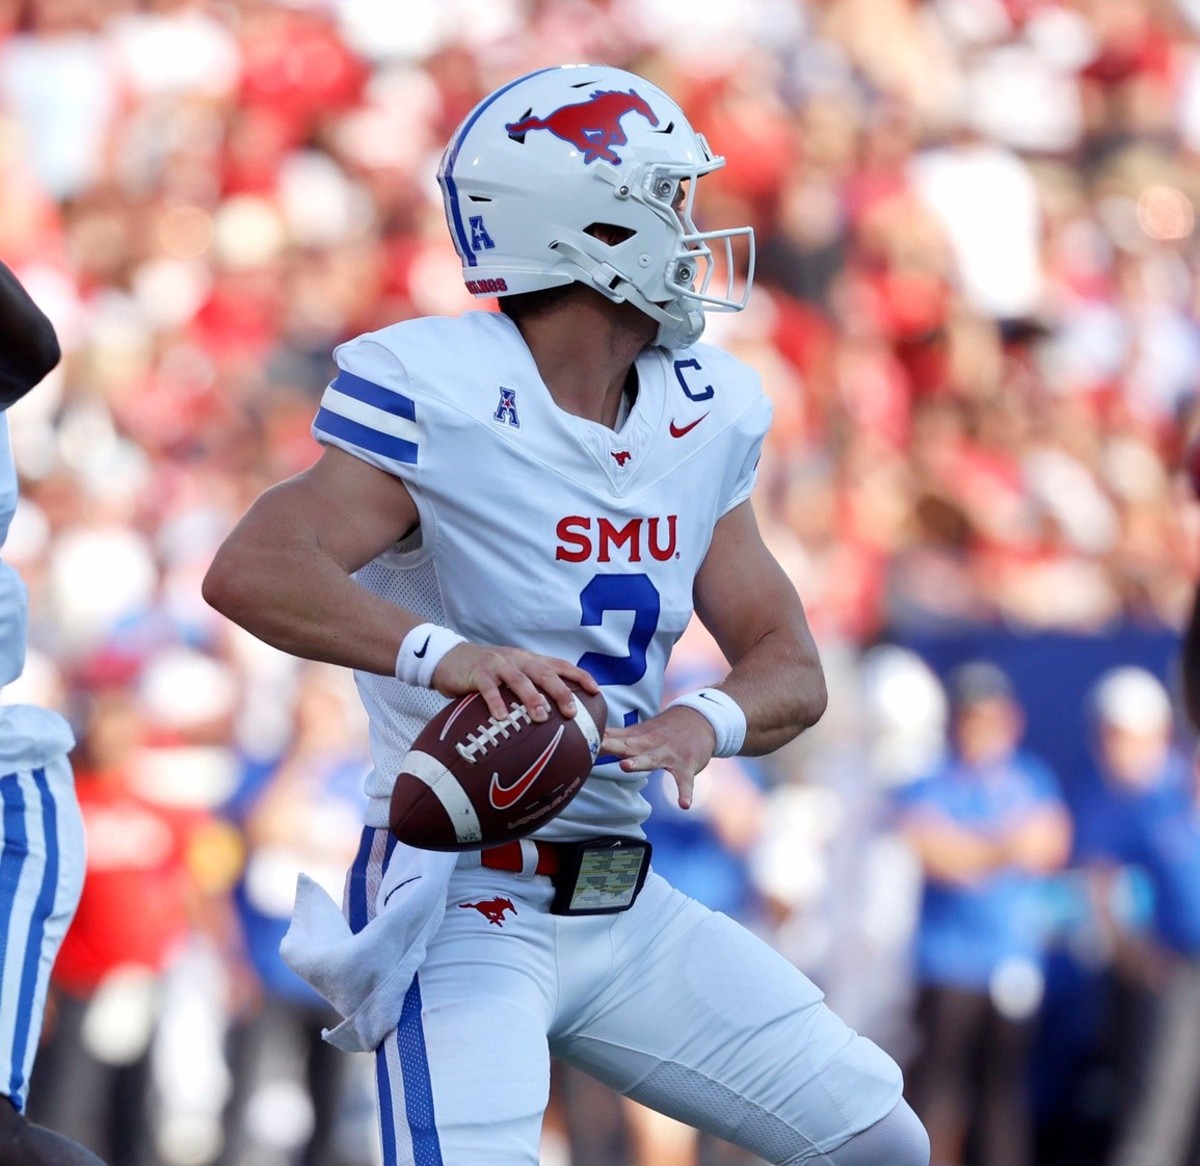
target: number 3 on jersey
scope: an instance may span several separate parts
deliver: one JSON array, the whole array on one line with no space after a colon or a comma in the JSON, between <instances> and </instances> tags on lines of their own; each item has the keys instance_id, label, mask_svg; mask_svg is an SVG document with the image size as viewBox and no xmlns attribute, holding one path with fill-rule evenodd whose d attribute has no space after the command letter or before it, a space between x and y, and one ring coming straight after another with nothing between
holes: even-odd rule
<instances>
[{"instance_id":1,"label":"number 3 on jersey","mask_svg":"<svg viewBox=\"0 0 1200 1166\"><path fill-rule=\"evenodd\" d=\"M634 617L628 640L628 654L620 656L589 651L580 657L578 665L591 673L600 686L634 685L645 674L647 650L657 629L660 613L660 596L647 574L601 574L594 575L580 594L582 626L601 626L606 612L623 611L632 612Z\"/></svg>"}]
</instances>

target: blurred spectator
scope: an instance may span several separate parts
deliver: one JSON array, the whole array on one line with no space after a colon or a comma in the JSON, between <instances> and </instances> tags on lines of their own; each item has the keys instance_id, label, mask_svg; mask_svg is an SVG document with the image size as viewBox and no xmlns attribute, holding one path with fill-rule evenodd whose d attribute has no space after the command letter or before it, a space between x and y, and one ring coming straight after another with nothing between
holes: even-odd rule
<instances>
[{"instance_id":1,"label":"blurred spectator","mask_svg":"<svg viewBox=\"0 0 1200 1166\"><path fill-rule=\"evenodd\" d=\"M912 982L910 952L920 898L921 871L897 827L895 803L899 791L934 768L946 749L947 705L941 682L914 651L894 645L877 645L863 654L856 675L832 685L825 725L815 732L831 732L832 739L807 760L796 780L779 784L767 794L761 838L750 859L754 880L773 917L775 944L823 986L828 1000L849 1025L903 1060L910 1051L909 1011Z\"/></svg>"},{"instance_id":2,"label":"blurred spectator","mask_svg":"<svg viewBox=\"0 0 1200 1166\"><path fill-rule=\"evenodd\" d=\"M1071 829L1052 774L1040 761L1018 750L1024 723L1008 677L993 664L980 661L962 665L950 678L952 756L926 778L902 793L904 832L924 868L925 886L916 940L919 1046L908 1079L908 1096L929 1130L935 1166L1029 1166L1033 1161L1033 1134L1026 1079L1028 1053L1043 990L1041 893L1046 875L1066 863Z\"/></svg>"},{"instance_id":3,"label":"blurred spectator","mask_svg":"<svg viewBox=\"0 0 1200 1166\"><path fill-rule=\"evenodd\" d=\"M1190 779L1187 762L1173 749L1173 717L1169 696L1159 680L1143 669L1125 666L1108 671L1094 685L1089 700L1097 771L1076 813L1075 860L1087 874L1099 932L1096 945L1104 966L1099 1042L1100 1062L1112 1077L1111 1091L1117 1100L1110 1119L1113 1129L1127 1128L1141 1090L1138 1083L1144 1074L1155 999L1163 979L1163 956L1150 925L1154 909L1154 893L1143 864L1148 824L1161 810L1185 798Z\"/></svg>"},{"instance_id":4,"label":"blurred spectator","mask_svg":"<svg viewBox=\"0 0 1200 1166\"><path fill-rule=\"evenodd\" d=\"M349 674L319 664L301 669L295 701L295 723L287 751L257 791L237 799L243 807L249 802L243 825L247 851L245 872L233 895L246 958L254 977L255 999L235 1021L230 1034L231 1087L220 1166L372 1166L375 1135L371 1110L370 1073L365 1081L354 1070L370 1068L360 1059L346 1057L321 1039L322 1029L337 1023L327 1004L283 964L277 949L290 921L297 875L302 870L338 896L359 839L366 801L362 781L369 765L365 729ZM369 1116L364 1124L346 1120L355 1105Z\"/></svg>"},{"instance_id":5,"label":"blurred spectator","mask_svg":"<svg viewBox=\"0 0 1200 1166\"><path fill-rule=\"evenodd\" d=\"M1122 1072L1118 1137L1110 1162L1115 1166L1189 1166L1200 1129L1200 922L1200 772L1172 750L1172 713L1165 691L1153 676L1127 667L1105 675L1094 694L1103 792L1081 822L1081 856L1099 871L1101 916L1111 927L1114 996L1109 1035L1126 1034L1129 1044L1117 1061ZM1143 910L1137 910L1136 888L1144 883ZM1113 891L1123 874L1124 899Z\"/></svg>"}]
</instances>

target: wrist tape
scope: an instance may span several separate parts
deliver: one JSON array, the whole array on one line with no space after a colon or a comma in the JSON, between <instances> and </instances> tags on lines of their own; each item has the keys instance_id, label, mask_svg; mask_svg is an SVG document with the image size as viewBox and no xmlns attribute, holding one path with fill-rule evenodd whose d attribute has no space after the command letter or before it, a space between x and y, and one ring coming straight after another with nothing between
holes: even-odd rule
<instances>
[{"instance_id":1,"label":"wrist tape","mask_svg":"<svg viewBox=\"0 0 1200 1166\"><path fill-rule=\"evenodd\" d=\"M666 707L684 706L695 710L705 717L713 728L716 736L716 746L712 756L729 757L738 754L743 746L747 729L747 721L744 711L732 697L717 688L703 688L673 699Z\"/></svg>"},{"instance_id":2,"label":"wrist tape","mask_svg":"<svg viewBox=\"0 0 1200 1166\"><path fill-rule=\"evenodd\" d=\"M432 686L432 677L437 666L448 652L458 645L466 642L466 638L446 628L432 623L423 623L410 630L403 639L396 659L395 676L406 684L428 688Z\"/></svg>"}]
</instances>

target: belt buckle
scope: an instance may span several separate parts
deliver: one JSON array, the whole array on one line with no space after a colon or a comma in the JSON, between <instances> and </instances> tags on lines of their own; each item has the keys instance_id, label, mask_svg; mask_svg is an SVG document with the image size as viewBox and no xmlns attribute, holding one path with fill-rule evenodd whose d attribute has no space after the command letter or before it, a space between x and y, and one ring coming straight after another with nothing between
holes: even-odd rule
<instances>
[{"instance_id":1,"label":"belt buckle","mask_svg":"<svg viewBox=\"0 0 1200 1166\"><path fill-rule=\"evenodd\" d=\"M555 894L549 909L555 915L596 915L623 912L633 905L645 881L650 866L651 846L648 841L619 836L606 836L575 842L556 843L560 854L560 869L554 880Z\"/></svg>"}]
</instances>

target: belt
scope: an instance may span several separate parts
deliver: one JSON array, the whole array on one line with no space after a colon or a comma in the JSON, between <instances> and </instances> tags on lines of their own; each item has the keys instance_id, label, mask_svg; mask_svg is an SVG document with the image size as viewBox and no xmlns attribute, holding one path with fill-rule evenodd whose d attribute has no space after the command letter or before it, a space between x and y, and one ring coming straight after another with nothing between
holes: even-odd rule
<instances>
[{"instance_id":1,"label":"belt","mask_svg":"<svg viewBox=\"0 0 1200 1166\"><path fill-rule=\"evenodd\" d=\"M480 850L480 866L491 869L519 873L525 870L525 856L521 841L513 841ZM556 843L530 840L526 840L526 845L532 844L536 849L537 855L534 871L536 875L553 876L558 874L562 867L561 854L563 847Z\"/></svg>"}]
</instances>

